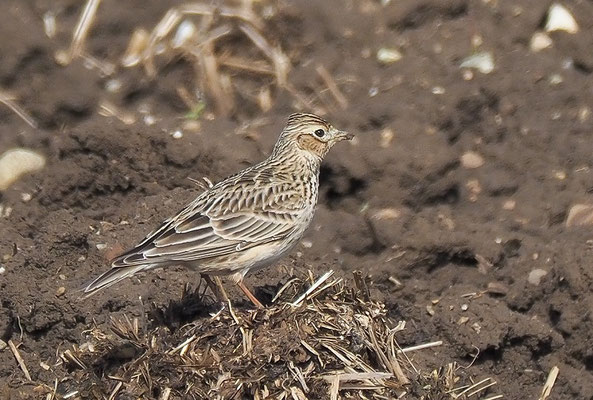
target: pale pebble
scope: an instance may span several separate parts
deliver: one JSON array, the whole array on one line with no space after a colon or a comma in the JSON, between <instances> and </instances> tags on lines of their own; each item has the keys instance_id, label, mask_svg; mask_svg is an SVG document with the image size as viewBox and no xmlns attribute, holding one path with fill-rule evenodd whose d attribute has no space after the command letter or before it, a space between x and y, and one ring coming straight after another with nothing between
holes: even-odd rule
<instances>
[{"instance_id":1,"label":"pale pebble","mask_svg":"<svg viewBox=\"0 0 593 400\"><path fill-rule=\"evenodd\" d=\"M402 55L397 49L389 48L382 48L378 50L377 55L377 59L380 63L385 64L390 64L398 61L402 59Z\"/></svg>"},{"instance_id":2,"label":"pale pebble","mask_svg":"<svg viewBox=\"0 0 593 400\"><path fill-rule=\"evenodd\" d=\"M541 283L541 279L546 275L548 274L548 272L542 269L534 269L529 273L528 278L528 282L533 285L537 286Z\"/></svg>"},{"instance_id":3,"label":"pale pebble","mask_svg":"<svg viewBox=\"0 0 593 400\"><path fill-rule=\"evenodd\" d=\"M480 52L469 56L464 59L460 65L460 68L471 68L475 69L484 74L490 74L494 69L494 60L492 54L489 52Z\"/></svg>"},{"instance_id":4,"label":"pale pebble","mask_svg":"<svg viewBox=\"0 0 593 400\"><path fill-rule=\"evenodd\" d=\"M574 34L578 32L579 28L577 23L572 15L568 9L562 5L558 3L553 3L550 7L548 13L546 23L544 28L546 32L559 31L564 31L568 33Z\"/></svg>"},{"instance_id":5,"label":"pale pebble","mask_svg":"<svg viewBox=\"0 0 593 400\"><path fill-rule=\"evenodd\" d=\"M530 41L530 48L532 52L538 52L543 50L552 46L553 42L551 38L544 32L537 32L533 34L533 35Z\"/></svg>"},{"instance_id":6,"label":"pale pebble","mask_svg":"<svg viewBox=\"0 0 593 400\"><path fill-rule=\"evenodd\" d=\"M469 169L475 169L480 167L484 164L484 160L482 156L476 152L470 151L468 151L461 156L461 163L464 168Z\"/></svg>"},{"instance_id":7,"label":"pale pebble","mask_svg":"<svg viewBox=\"0 0 593 400\"><path fill-rule=\"evenodd\" d=\"M574 204L570 209L565 223L566 227L579 226L593 225L593 204Z\"/></svg>"},{"instance_id":8,"label":"pale pebble","mask_svg":"<svg viewBox=\"0 0 593 400\"><path fill-rule=\"evenodd\" d=\"M0 191L6 189L12 184L19 179L22 175L40 170L45 166L46 161L44 156L31 150L19 148L15 148L7 151L0 156Z\"/></svg>"}]
</instances>

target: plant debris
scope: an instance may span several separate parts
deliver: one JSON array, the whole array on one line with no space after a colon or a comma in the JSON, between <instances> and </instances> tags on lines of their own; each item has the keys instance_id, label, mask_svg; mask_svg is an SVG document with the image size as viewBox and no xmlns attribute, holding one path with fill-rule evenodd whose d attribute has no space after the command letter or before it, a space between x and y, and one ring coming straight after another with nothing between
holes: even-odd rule
<instances>
[{"instance_id":1,"label":"plant debris","mask_svg":"<svg viewBox=\"0 0 593 400\"><path fill-rule=\"evenodd\" d=\"M38 124L36 120L32 117L21 107L15 102L16 97L8 93L2 89L0 89L0 103L4 104L5 106L9 108L31 127L31 128L36 129L38 128Z\"/></svg>"},{"instance_id":2,"label":"plant debris","mask_svg":"<svg viewBox=\"0 0 593 400\"><path fill-rule=\"evenodd\" d=\"M307 278L293 277L279 290L273 304L261 310L234 308L230 302L219 311L200 317L176 329L164 324L141 327L138 318L113 318L110 327L92 327L87 331L85 343L62 351L54 373L58 376L57 385L42 385L53 398L113 399L117 398L192 399L338 399L342 398L373 399L407 398L438 399L463 399L487 393L496 382L490 378L460 386L461 378L455 374L461 370L452 362L429 373L422 372L411 361L407 354L442 345L441 340L402 349L397 343L396 336L407 327L404 321L396 324L388 318L384 304L368 299L368 280L359 276L352 287L330 271L317 279L310 272ZM181 302L195 301L201 309L208 308L206 298L185 287ZM161 312L163 316L176 312L173 304Z\"/></svg>"},{"instance_id":3,"label":"plant debris","mask_svg":"<svg viewBox=\"0 0 593 400\"><path fill-rule=\"evenodd\" d=\"M257 11L253 1L242 1L240 5L226 4L214 5L204 1L195 1L170 8L150 32L139 27L132 32L128 46L118 63L124 68L142 66L147 76L153 79L158 78L159 68L157 58L166 63L179 57L188 60L195 71L196 81L195 90L198 102L211 99L218 115L229 115L235 106L235 94L247 99L251 98L252 85L245 82L255 80L258 86L275 86L295 94L295 89L289 84L288 77L291 67L291 61L279 45L268 40L264 35L265 25L264 20ZM90 28L95 20L100 0L87 0L73 33L72 41L68 50L61 50L56 55L56 61L61 65L67 65L79 56L90 66L94 66L105 75L113 75L116 71L115 65L95 58L84 51ZM247 51L237 53L232 43L242 39L248 40ZM335 85L330 87L332 95L337 96L339 106L344 107L347 102ZM327 74L321 77L331 86L331 77ZM267 106L254 99L263 110ZM296 93L297 101L302 96Z\"/></svg>"}]
</instances>

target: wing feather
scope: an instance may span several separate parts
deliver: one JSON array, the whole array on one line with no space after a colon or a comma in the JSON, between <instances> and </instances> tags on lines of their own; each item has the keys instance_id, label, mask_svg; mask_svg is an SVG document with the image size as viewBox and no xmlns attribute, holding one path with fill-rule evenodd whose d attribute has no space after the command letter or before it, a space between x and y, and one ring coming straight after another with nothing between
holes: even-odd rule
<instances>
[{"instance_id":1,"label":"wing feather","mask_svg":"<svg viewBox=\"0 0 593 400\"><path fill-rule=\"evenodd\" d=\"M177 232L182 233L209 228L210 228L210 222L208 217L199 213L191 215L179 223L175 228Z\"/></svg>"},{"instance_id":2,"label":"wing feather","mask_svg":"<svg viewBox=\"0 0 593 400\"><path fill-rule=\"evenodd\" d=\"M157 247L161 247L180 244L185 243L192 243L197 244L210 238L213 234L212 228L208 227L197 231L177 232L174 228L169 230L165 235L154 240L154 242Z\"/></svg>"},{"instance_id":3,"label":"wing feather","mask_svg":"<svg viewBox=\"0 0 593 400\"><path fill-rule=\"evenodd\" d=\"M112 266L117 267L145 264L161 264L177 262L203 260L214 257L227 255L269 242L285 238L293 233L302 208L302 204L295 204L294 198L299 194L296 190L292 190L284 184L280 185L256 185L257 190L253 190L253 181L250 181L250 190L239 189L234 191L224 187L215 187L208 196L201 196L189 205L175 217L164 222L152 235L147 237L137 246L114 260Z\"/></svg>"}]
</instances>

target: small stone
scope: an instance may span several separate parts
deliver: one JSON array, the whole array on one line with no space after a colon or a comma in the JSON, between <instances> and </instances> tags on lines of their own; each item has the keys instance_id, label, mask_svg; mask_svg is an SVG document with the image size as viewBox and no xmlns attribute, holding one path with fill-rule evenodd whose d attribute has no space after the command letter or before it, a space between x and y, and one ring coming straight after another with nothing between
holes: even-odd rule
<instances>
[{"instance_id":1,"label":"small stone","mask_svg":"<svg viewBox=\"0 0 593 400\"><path fill-rule=\"evenodd\" d=\"M469 307L468 304L462 304L461 306L461 310L463 311L467 311Z\"/></svg>"},{"instance_id":2,"label":"small stone","mask_svg":"<svg viewBox=\"0 0 593 400\"><path fill-rule=\"evenodd\" d=\"M512 199L507 199L503 204L503 209L509 211L514 210L516 206L516 201Z\"/></svg>"},{"instance_id":3,"label":"small stone","mask_svg":"<svg viewBox=\"0 0 593 400\"><path fill-rule=\"evenodd\" d=\"M538 52L543 50L552 46L553 42L551 38L544 32L536 32L532 37L530 43L530 48L532 52Z\"/></svg>"},{"instance_id":4,"label":"small stone","mask_svg":"<svg viewBox=\"0 0 593 400\"><path fill-rule=\"evenodd\" d=\"M170 135L175 139L179 139L183 137L183 132L180 130L176 130Z\"/></svg>"},{"instance_id":5,"label":"small stone","mask_svg":"<svg viewBox=\"0 0 593 400\"><path fill-rule=\"evenodd\" d=\"M309 240L305 239L304 241L303 239L301 243L303 247L307 248L311 248L313 244L311 240Z\"/></svg>"},{"instance_id":6,"label":"small stone","mask_svg":"<svg viewBox=\"0 0 593 400\"><path fill-rule=\"evenodd\" d=\"M445 94L446 91L445 88L444 88L440 86L436 86L432 88L431 92L436 95L440 95Z\"/></svg>"},{"instance_id":7,"label":"small stone","mask_svg":"<svg viewBox=\"0 0 593 400\"><path fill-rule=\"evenodd\" d=\"M3 218L9 218L12 212L12 207L6 206L5 208L4 206L0 204L0 217Z\"/></svg>"},{"instance_id":8,"label":"small stone","mask_svg":"<svg viewBox=\"0 0 593 400\"><path fill-rule=\"evenodd\" d=\"M476 48L480 47L483 43L483 39L480 35L474 34L471 39L471 41L472 47Z\"/></svg>"},{"instance_id":9,"label":"small stone","mask_svg":"<svg viewBox=\"0 0 593 400\"><path fill-rule=\"evenodd\" d=\"M106 82L105 87L108 92L112 93L116 93L120 91L122 87L122 83L121 80L117 79L111 79Z\"/></svg>"},{"instance_id":10,"label":"small stone","mask_svg":"<svg viewBox=\"0 0 593 400\"><path fill-rule=\"evenodd\" d=\"M574 68L574 59L573 59L570 57L566 58L561 61L561 68L564 70L570 70Z\"/></svg>"},{"instance_id":11,"label":"small stone","mask_svg":"<svg viewBox=\"0 0 593 400\"><path fill-rule=\"evenodd\" d=\"M478 334L480 334L481 330L481 325L476 322L475 323L471 325L472 329L474 329L474 331Z\"/></svg>"},{"instance_id":12,"label":"small stone","mask_svg":"<svg viewBox=\"0 0 593 400\"><path fill-rule=\"evenodd\" d=\"M62 286L63 287L59 287L56 291L56 297L60 297L61 296L65 293L66 289L66 288Z\"/></svg>"},{"instance_id":13,"label":"small stone","mask_svg":"<svg viewBox=\"0 0 593 400\"><path fill-rule=\"evenodd\" d=\"M564 31L573 34L577 33L579 29L578 25L575 20L571 13L562 5L558 3L553 3L549 9L545 26L545 32L560 31Z\"/></svg>"},{"instance_id":14,"label":"small stone","mask_svg":"<svg viewBox=\"0 0 593 400\"><path fill-rule=\"evenodd\" d=\"M72 58L68 51L64 50L59 50L54 53L54 59L58 65L65 66L70 63L70 62Z\"/></svg>"},{"instance_id":15,"label":"small stone","mask_svg":"<svg viewBox=\"0 0 593 400\"><path fill-rule=\"evenodd\" d=\"M458 325L462 325L468 322L469 321L469 317L465 316L461 316L457 322Z\"/></svg>"},{"instance_id":16,"label":"small stone","mask_svg":"<svg viewBox=\"0 0 593 400\"><path fill-rule=\"evenodd\" d=\"M561 75L559 74L552 74L551 76L550 74L549 81L550 85L551 85L555 86L561 84L563 81L563 79Z\"/></svg>"},{"instance_id":17,"label":"small stone","mask_svg":"<svg viewBox=\"0 0 593 400\"><path fill-rule=\"evenodd\" d=\"M558 170L560 171L554 171L554 177L559 180L565 180L567 176L565 171L564 171Z\"/></svg>"},{"instance_id":18,"label":"small stone","mask_svg":"<svg viewBox=\"0 0 593 400\"><path fill-rule=\"evenodd\" d=\"M580 108L578 112L578 118L580 122L584 122L588 120L591 114L591 109L589 108L590 107L584 106Z\"/></svg>"},{"instance_id":19,"label":"small stone","mask_svg":"<svg viewBox=\"0 0 593 400\"><path fill-rule=\"evenodd\" d=\"M508 292L508 288L504 285L498 282L489 282L487 286L487 289L488 293L499 295L506 295Z\"/></svg>"},{"instance_id":20,"label":"small stone","mask_svg":"<svg viewBox=\"0 0 593 400\"><path fill-rule=\"evenodd\" d=\"M548 272L542 269L534 269L529 273L528 278L528 282L533 285L538 286L541 282L541 280Z\"/></svg>"},{"instance_id":21,"label":"small stone","mask_svg":"<svg viewBox=\"0 0 593 400\"><path fill-rule=\"evenodd\" d=\"M426 308L427 313L431 316L434 316L435 315L435 311L432 305L427 305Z\"/></svg>"},{"instance_id":22,"label":"small stone","mask_svg":"<svg viewBox=\"0 0 593 400\"><path fill-rule=\"evenodd\" d=\"M5 267L1 265L0 266L0 275L5 273L6 271Z\"/></svg>"},{"instance_id":23,"label":"small stone","mask_svg":"<svg viewBox=\"0 0 593 400\"><path fill-rule=\"evenodd\" d=\"M156 120L154 116L150 114L144 115L143 120L143 122L146 124L144 125L150 126L154 125L156 122Z\"/></svg>"},{"instance_id":24,"label":"small stone","mask_svg":"<svg viewBox=\"0 0 593 400\"><path fill-rule=\"evenodd\" d=\"M105 250L107 247L107 245L103 243L98 243L97 242L96 247L99 251Z\"/></svg>"},{"instance_id":25,"label":"small stone","mask_svg":"<svg viewBox=\"0 0 593 400\"><path fill-rule=\"evenodd\" d=\"M26 203L27 202L28 202L32 199L32 195L29 193L22 193L21 196L21 200Z\"/></svg>"},{"instance_id":26,"label":"small stone","mask_svg":"<svg viewBox=\"0 0 593 400\"><path fill-rule=\"evenodd\" d=\"M593 204L574 204L570 209L565 223L566 227L579 226L593 225Z\"/></svg>"},{"instance_id":27,"label":"small stone","mask_svg":"<svg viewBox=\"0 0 593 400\"><path fill-rule=\"evenodd\" d=\"M7 346L7 343L0 339L0 351L4 350Z\"/></svg>"},{"instance_id":28,"label":"small stone","mask_svg":"<svg viewBox=\"0 0 593 400\"><path fill-rule=\"evenodd\" d=\"M398 210L394 208L385 208L377 211L372 214L371 218L376 220L391 219L395 219L400 217L402 213Z\"/></svg>"},{"instance_id":29,"label":"small stone","mask_svg":"<svg viewBox=\"0 0 593 400\"><path fill-rule=\"evenodd\" d=\"M469 191L469 200L472 202L476 202L478 198L478 195L482 192L482 188L479 181L476 179L471 179L466 183L466 187Z\"/></svg>"},{"instance_id":30,"label":"small stone","mask_svg":"<svg viewBox=\"0 0 593 400\"><path fill-rule=\"evenodd\" d=\"M437 216L439 224L449 231L453 231L455 229L456 225L454 220L450 217L444 214L440 213Z\"/></svg>"},{"instance_id":31,"label":"small stone","mask_svg":"<svg viewBox=\"0 0 593 400\"><path fill-rule=\"evenodd\" d=\"M392 142L395 135L394 134L393 130L389 128L385 128L387 129L382 130L381 134L380 143L380 147L384 148L388 148Z\"/></svg>"},{"instance_id":32,"label":"small stone","mask_svg":"<svg viewBox=\"0 0 593 400\"><path fill-rule=\"evenodd\" d=\"M0 191L5 190L21 176L25 174L37 171L41 169L45 166L45 157L31 150L19 148L15 148L7 151L0 156Z\"/></svg>"},{"instance_id":33,"label":"small stone","mask_svg":"<svg viewBox=\"0 0 593 400\"><path fill-rule=\"evenodd\" d=\"M475 69L484 74L490 74L494 69L494 60L492 54L489 52L480 52L469 56L464 59L460 65L460 68L470 68Z\"/></svg>"},{"instance_id":34,"label":"small stone","mask_svg":"<svg viewBox=\"0 0 593 400\"><path fill-rule=\"evenodd\" d=\"M55 37L56 31L56 16L55 12L51 11L47 11L43 16L44 28L45 33L47 37L51 39Z\"/></svg>"},{"instance_id":35,"label":"small stone","mask_svg":"<svg viewBox=\"0 0 593 400\"><path fill-rule=\"evenodd\" d=\"M382 48L378 50L377 55L377 59L380 63L385 64L390 64L398 61L402 59L402 55L397 49L389 48Z\"/></svg>"},{"instance_id":36,"label":"small stone","mask_svg":"<svg viewBox=\"0 0 593 400\"><path fill-rule=\"evenodd\" d=\"M473 169L481 167L484 163L484 159L481 155L477 153L472 151L468 151L461 156L461 163L464 168L469 169Z\"/></svg>"},{"instance_id":37,"label":"small stone","mask_svg":"<svg viewBox=\"0 0 593 400\"><path fill-rule=\"evenodd\" d=\"M59 277L59 279L64 280L66 280L66 276L64 274L60 274Z\"/></svg>"}]
</instances>

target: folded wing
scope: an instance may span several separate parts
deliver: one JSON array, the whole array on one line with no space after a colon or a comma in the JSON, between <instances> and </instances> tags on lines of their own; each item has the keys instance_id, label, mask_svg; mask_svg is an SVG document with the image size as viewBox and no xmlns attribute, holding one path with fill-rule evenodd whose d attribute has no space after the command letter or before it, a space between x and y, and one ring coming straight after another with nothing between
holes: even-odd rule
<instances>
[{"instance_id":1,"label":"folded wing","mask_svg":"<svg viewBox=\"0 0 593 400\"><path fill-rule=\"evenodd\" d=\"M185 209L174 219L166 221L152 234L148 236L137 246L115 259L112 264L114 268L144 264L156 265L165 263L169 264L190 261L197 262L215 257L224 256L277 240L282 240L291 235L298 226L298 219L302 210L290 199L297 197L297 193L291 194L289 190L266 187L249 193L240 192L226 197L218 196L199 204L193 203Z\"/></svg>"}]
</instances>

